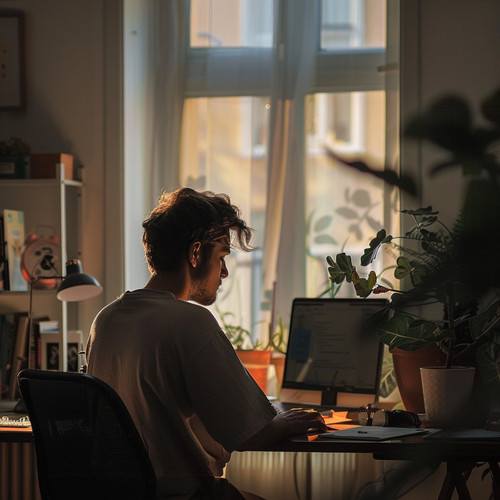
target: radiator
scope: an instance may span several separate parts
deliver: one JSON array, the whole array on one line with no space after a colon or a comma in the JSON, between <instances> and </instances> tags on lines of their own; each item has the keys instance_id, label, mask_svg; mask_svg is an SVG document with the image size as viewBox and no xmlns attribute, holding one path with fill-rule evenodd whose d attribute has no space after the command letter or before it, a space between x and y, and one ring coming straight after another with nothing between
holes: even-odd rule
<instances>
[{"instance_id":1,"label":"radiator","mask_svg":"<svg viewBox=\"0 0 500 500\"><path fill-rule=\"evenodd\" d=\"M33 443L0 443L0 500L41 500L37 479L35 450Z\"/></svg>"},{"instance_id":2,"label":"radiator","mask_svg":"<svg viewBox=\"0 0 500 500\"><path fill-rule=\"evenodd\" d=\"M334 499L343 500L354 498L357 490L365 479L373 477L373 469L365 464L360 465L360 455L344 453L330 454L317 453L313 454L306 453L276 452L235 452L232 456L230 461L226 468L226 478L239 488L262 496L268 500L317 500ZM367 473L360 476L360 469Z\"/></svg>"}]
</instances>

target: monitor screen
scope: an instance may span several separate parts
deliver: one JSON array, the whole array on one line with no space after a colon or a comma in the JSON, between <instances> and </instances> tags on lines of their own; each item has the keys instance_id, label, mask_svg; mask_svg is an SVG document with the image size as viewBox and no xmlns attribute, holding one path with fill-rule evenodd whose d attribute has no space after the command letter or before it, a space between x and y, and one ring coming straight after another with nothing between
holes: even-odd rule
<instances>
[{"instance_id":1,"label":"monitor screen","mask_svg":"<svg viewBox=\"0 0 500 500\"><path fill-rule=\"evenodd\" d=\"M327 391L333 394L340 392L351 393L377 393L380 377L383 349L376 333L368 320L374 313L382 310L387 303L386 299L307 299L299 298L294 300L293 304L283 386L288 388Z\"/></svg>"}]
</instances>

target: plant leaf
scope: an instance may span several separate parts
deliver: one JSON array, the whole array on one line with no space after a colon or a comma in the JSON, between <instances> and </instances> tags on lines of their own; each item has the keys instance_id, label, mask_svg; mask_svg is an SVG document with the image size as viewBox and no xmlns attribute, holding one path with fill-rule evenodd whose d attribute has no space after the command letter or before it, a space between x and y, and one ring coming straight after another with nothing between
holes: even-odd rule
<instances>
[{"instance_id":1,"label":"plant leaf","mask_svg":"<svg viewBox=\"0 0 500 500\"><path fill-rule=\"evenodd\" d=\"M398 348L404 350L411 351L419 349L433 343L439 342L445 338L435 323L427 321L414 322L413 316L404 313L395 312L394 317L378 325L376 329L378 335L381 342L389 346L389 348Z\"/></svg>"},{"instance_id":2,"label":"plant leaf","mask_svg":"<svg viewBox=\"0 0 500 500\"><path fill-rule=\"evenodd\" d=\"M351 257L350 257L344 253L338 253L335 262L330 256L326 258L329 266L328 269L328 274L333 282L339 285L345 280L350 282L352 278L353 266L352 267Z\"/></svg>"},{"instance_id":3,"label":"plant leaf","mask_svg":"<svg viewBox=\"0 0 500 500\"><path fill-rule=\"evenodd\" d=\"M361 265L365 266L373 262L376 257L378 251L381 246L385 243L392 241L392 235L386 235L385 229L381 229L377 234L377 236L371 240L369 244L369 248L366 248L362 257L361 258Z\"/></svg>"},{"instance_id":4,"label":"plant leaf","mask_svg":"<svg viewBox=\"0 0 500 500\"><path fill-rule=\"evenodd\" d=\"M405 257L401 256L399 257L398 257L396 262L397 266L395 270L394 271L394 277L400 280L406 277L411 273L412 267L410 261Z\"/></svg>"},{"instance_id":5,"label":"plant leaf","mask_svg":"<svg viewBox=\"0 0 500 500\"><path fill-rule=\"evenodd\" d=\"M429 206L421 208L414 210L400 210L400 213L416 216L431 215L436 215L440 212L436 211L433 211L432 206L429 205Z\"/></svg>"},{"instance_id":6,"label":"plant leaf","mask_svg":"<svg viewBox=\"0 0 500 500\"><path fill-rule=\"evenodd\" d=\"M373 289L376 284L376 274L374 271L370 271L367 279L358 277L360 276L355 272L353 274L353 283L355 287L357 297L358 296L364 298L368 297L372 292Z\"/></svg>"},{"instance_id":7,"label":"plant leaf","mask_svg":"<svg viewBox=\"0 0 500 500\"><path fill-rule=\"evenodd\" d=\"M351 257L346 255L345 253L341 253L336 256L336 262L331 257L327 257L327 262L329 265L328 270L329 276L332 281L337 284L341 284L345 279L348 283L352 281L352 276L355 269L352 265Z\"/></svg>"},{"instance_id":8,"label":"plant leaf","mask_svg":"<svg viewBox=\"0 0 500 500\"><path fill-rule=\"evenodd\" d=\"M411 281L413 286L418 286L422 283L424 278L428 272L426 267L415 263L410 261L405 256L401 256L396 260L397 265L394 272L394 277L400 280L408 276L410 276Z\"/></svg>"}]
</instances>

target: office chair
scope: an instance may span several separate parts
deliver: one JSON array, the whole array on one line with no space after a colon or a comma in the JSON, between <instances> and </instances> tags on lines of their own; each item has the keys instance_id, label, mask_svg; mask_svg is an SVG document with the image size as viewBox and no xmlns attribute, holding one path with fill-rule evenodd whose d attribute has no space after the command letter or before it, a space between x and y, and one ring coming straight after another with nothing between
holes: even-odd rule
<instances>
[{"instance_id":1,"label":"office chair","mask_svg":"<svg viewBox=\"0 0 500 500\"><path fill-rule=\"evenodd\" d=\"M156 480L151 462L138 432L122 400L107 384L92 376L84 374L46 371L25 369L18 374L18 384L32 424L35 445L39 485L43 500L122 500L126 499L143 500L156 498Z\"/></svg>"}]
</instances>

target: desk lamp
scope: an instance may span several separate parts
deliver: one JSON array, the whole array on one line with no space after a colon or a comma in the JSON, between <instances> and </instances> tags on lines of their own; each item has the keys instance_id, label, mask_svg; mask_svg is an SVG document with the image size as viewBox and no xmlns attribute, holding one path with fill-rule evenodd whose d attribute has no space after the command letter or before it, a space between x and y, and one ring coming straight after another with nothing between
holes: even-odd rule
<instances>
[{"instance_id":1,"label":"desk lamp","mask_svg":"<svg viewBox=\"0 0 500 500\"><path fill-rule=\"evenodd\" d=\"M90 275L83 273L81 263L77 258L66 262L66 275L58 289L57 294L57 298L62 301L72 302L75 301L83 301L94 297L100 294L103 290L97 279Z\"/></svg>"},{"instance_id":2,"label":"desk lamp","mask_svg":"<svg viewBox=\"0 0 500 500\"><path fill-rule=\"evenodd\" d=\"M100 294L103 289L95 277L82 272L81 260L73 259L66 262L66 276L34 276L30 276L29 285L29 301L28 324L28 367L35 368L31 365L33 360L30 352L33 340L32 337L32 305L33 289L39 280L49 280L62 279L61 283L57 290L57 298L62 301L69 302L77 302L87 300ZM63 330L63 345L61 349L61 353L64 367L65 356L67 356L65 345L67 338Z\"/></svg>"}]
</instances>

